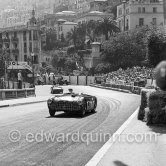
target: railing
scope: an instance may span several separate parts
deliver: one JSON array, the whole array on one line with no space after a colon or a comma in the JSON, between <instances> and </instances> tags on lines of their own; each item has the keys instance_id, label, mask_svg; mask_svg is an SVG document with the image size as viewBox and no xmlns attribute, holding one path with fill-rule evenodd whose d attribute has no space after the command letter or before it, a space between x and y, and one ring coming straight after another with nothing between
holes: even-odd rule
<instances>
[{"instance_id":1,"label":"railing","mask_svg":"<svg viewBox=\"0 0 166 166\"><path fill-rule=\"evenodd\" d=\"M35 88L29 88L25 89L0 89L0 100L11 99L20 98L24 98L33 96L37 96L35 94Z\"/></svg>"}]
</instances>

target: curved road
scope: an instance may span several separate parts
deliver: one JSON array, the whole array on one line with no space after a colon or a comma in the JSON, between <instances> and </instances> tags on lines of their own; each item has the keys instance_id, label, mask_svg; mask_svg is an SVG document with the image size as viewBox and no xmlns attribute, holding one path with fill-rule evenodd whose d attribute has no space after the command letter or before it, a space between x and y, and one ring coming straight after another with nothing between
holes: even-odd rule
<instances>
[{"instance_id":1,"label":"curved road","mask_svg":"<svg viewBox=\"0 0 166 166\"><path fill-rule=\"evenodd\" d=\"M136 95L101 89L85 86L71 86L75 92L82 92L97 96L98 100L97 113L93 114L87 114L83 119L76 115L70 115L62 113L63 112L56 113L55 117L51 118L48 113L46 102L13 107L4 108L0 110L0 165L3 166L81 166L85 165L110 137L125 121L136 109L140 103L140 96ZM37 94L48 95L49 93L50 86L42 86L41 90L37 89ZM70 86L64 86L65 92Z\"/></svg>"}]
</instances>

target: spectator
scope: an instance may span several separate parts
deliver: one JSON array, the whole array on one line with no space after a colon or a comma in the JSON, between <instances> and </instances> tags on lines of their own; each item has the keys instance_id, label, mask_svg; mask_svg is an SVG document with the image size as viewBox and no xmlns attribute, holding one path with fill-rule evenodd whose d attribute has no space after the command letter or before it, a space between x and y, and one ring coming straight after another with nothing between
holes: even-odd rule
<instances>
[{"instance_id":1,"label":"spectator","mask_svg":"<svg viewBox=\"0 0 166 166\"><path fill-rule=\"evenodd\" d=\"M21 71L20 69L17 75L18 81L18 89L22 89L22 76Z\"/></svg>"}]
</instances>

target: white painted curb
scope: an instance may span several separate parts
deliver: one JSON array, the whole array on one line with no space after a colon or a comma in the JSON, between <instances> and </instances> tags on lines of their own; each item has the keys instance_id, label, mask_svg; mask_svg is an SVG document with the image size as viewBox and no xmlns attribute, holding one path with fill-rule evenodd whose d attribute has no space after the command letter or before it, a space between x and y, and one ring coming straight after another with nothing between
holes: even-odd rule
<instances>
[{"instance_id":1,"label":"white painted curb","mask_svg":"<svg viewBox=\"0 0 166 166\"><path fill-rule=\"evenodd\" d=\"M116 135L120 135L126 128L135 116L137 115L139 108L137 108L135 112L126 120L123 124L113 135L101 148L93 157L85 166L98 166L96 165L100 162L103 157L111 147L113 145L116 140L115 137L116 139Z\"/></svg>"}]
</instances>

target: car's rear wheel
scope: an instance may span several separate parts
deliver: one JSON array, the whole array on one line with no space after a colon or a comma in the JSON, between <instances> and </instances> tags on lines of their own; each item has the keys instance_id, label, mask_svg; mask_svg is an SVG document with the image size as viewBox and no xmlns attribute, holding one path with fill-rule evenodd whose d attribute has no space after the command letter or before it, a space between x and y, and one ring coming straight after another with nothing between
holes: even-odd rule
<instances>
[{"instance_id":1,"label":"car's rear wheel","mask_svg":"<svg viewBox=\"0 0 166 166\"><path fill-rule=\"evenodd\" d=\"M97 103L97 99L95 99L94 108L90 111L93 113L97 112L96 111Z\"/></svg>"},{"instance_id":2,"label":"car's rear wheel","mask_svg":"<svg viewBox=\"0 0 166 166\"><path fill-rule=\"evenodd\" d=\"M54 118L55 114L56 111L50 108L49 109L49 113L52 118L53 116Z\"/></svg>"}]
</instances>

